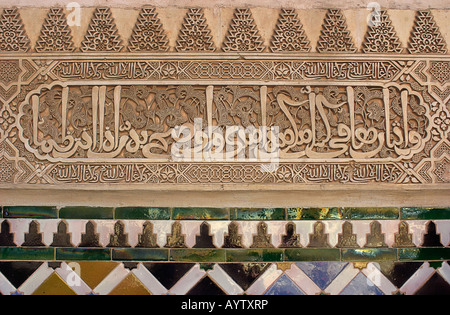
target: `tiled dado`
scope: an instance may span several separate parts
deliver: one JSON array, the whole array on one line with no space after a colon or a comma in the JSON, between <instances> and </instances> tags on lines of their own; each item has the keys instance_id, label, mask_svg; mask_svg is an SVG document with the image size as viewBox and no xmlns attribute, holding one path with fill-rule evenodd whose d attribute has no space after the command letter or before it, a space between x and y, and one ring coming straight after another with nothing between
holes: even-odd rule
<instances>
[{"instance_id":1,"label":"tiled dado","mask_svg":"<svg viewBox=\"0 0 450 315\"><path fill-rule=\"evenodd\" d=\"M0 238L0 294L252 294L410 294L449 293L450 269L450 208L285 208L266 209L218 208L173 208L15 207L3 206L2 211Z\"/></svg>"},{"instance_id":2,"label":"tiled dado","mask_svg":"<svg viewBox=\"0 0 450 315\"><path fill-rule=\"evenodd\" d=\"M0 262L0 294L5 295L190 295L351 295L359 294L370 295L411 295L450 294L450 267L448 261L438 262L375 262L359 263L326 261L322 262L272 263L192 263L116 262L112 261L104 262L67 261L57 262L26 261Z\"/></svg>"}]
</instances>

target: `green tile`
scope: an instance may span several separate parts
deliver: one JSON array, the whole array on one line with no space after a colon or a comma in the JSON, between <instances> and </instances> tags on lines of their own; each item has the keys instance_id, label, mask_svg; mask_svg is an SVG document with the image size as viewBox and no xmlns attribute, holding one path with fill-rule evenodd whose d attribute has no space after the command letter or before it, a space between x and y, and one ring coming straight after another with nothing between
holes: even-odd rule
<instances>
[{"instance_id":1,"label":"green tile","mask_svg":"<svg viewBox=\"0 0 450 315\"><path fill-rule=\"evenodd\" d=\"M113 208L99 207L66 207L61 209L60 208L59 217L63 219L84 219L88 220L93 219L114 219L114 214Z\"/></svg>"},{"instance_id":2,"label":"green tile","mask_svg":"<svg viewBox=\"0 0 450 315\"><path fill-rule=\"evenodd\" d=\"M44 248L22 247L5 247L0 249L0 260L17 260L21 261L26 260L32 260L53 261L55 257L55 248Z\"/></svg>"},{"instance_id":3,"label":"green tile","mask_svg":"<svg viewBox=\"0 0 450 315\"><path fill-rule=\"evenodd\" d=\"M397 261L397 249L383 248L384 249L377 248L369 249L363 248L365 249L342 249L342 260L345 261L359 262L360 261L366 262L367 261Z\"/></svg>"},{"instance_id":4,"label":"green tile","mask_svg":"<svg viewBox=\"0 0 450 315\"><path fill-rule=\"evenodd\" d=\"M450 208L423 208L411 207L401 208L401 219L404 220L450 220Z\"/></svg>"},{"instance_id":5,"label":"green tile","mask_svg":"<svg viewBox=\"0 0 450 315\"><path fill-rule=\"evenodd\" d=\"M95 248L56 248L56 260L65 261L63 260L70 261L106 261L111 260L111 249Z\"/></svg>"},{"instance_id":6,"label":"green tile","mask_svg":"<svg viewBox=\"0 0 450 315\"><path fill-rule=\"evenodd\" d=\"M139 248L125 248L123 249L112 249L112 259L122 261L168 261L169 257L169 249L161 249Z\"/></svg>"},{"instance_id":7,"label":"green tile","mask_svg":"<svg viewBox=\"0 0 450 315\"><path fill-rule=\"evenodd\" d=\"M301 248L297 249L285 249L285 261L340 261L340 249L314 249Z\"/></svg>"},{"instance_id":8,"label":"green tile","mask_svg":"<svg viewBox=\"0 0 450 315\"><path fill-rule=\"evenodd\" d=\"M353 208L345 208L344 211L345 215L344 219L351 220L394 220L399 219L400 212L398 208L392 207L371 207Z\"/></svg>"},{"instance_id":9,"label":"green tile","mask_svg":"<svg viewBox=\"0 0 450 315\"><path fill-rule=\"evenodd\" d=\"M41 219L54 219L58 218L58 211L56 207L36 206L4 206L3 209L3 218L18 218Z\"/></svg>"},{"instance_id":10,"label":"green tile","mask_svg":"<svg viewBox=\"0 0 450 315\"><path fill-rule=\"evenodd\" d=\"M185 262L225 262L225 249L170 249L170 261Z\"/></svg>"},{"instance_id":11,"label":"green tile","mask_svg":"<svg viewBox=\"0 0 450 315\"><path fill-rule=\"evenodd\" d=\"M281 208L254 209L242 208L234 208L230 210L231 221L232 220L285 220L285 209Z\"/></svg>"},{"instance_id":12,"label":"green tile","mask_svg":"<svg viewBox=\"0 0 450 315\"><path fill-rule=\"evenodd\" d=\"M135 220L171 220L171 213L169 208L162 208L140 207L122 207L120 208L116 208L114 212L115 214L115 219L122 220L128 220L126 219Z\"/></svg>"},{"instance_id":13,"label":"green tile","mask_svg":"<svg viewBox=\"0 0 450 315\"><path fill-rule=\"evenodd\" d=\"M173 219L178 220L229 220L229 210L225 208L174 208L173 211Z\"/></svg>"},{"instance_id":14,"label":"green tile","mask_svg":"<svg viewBox=\"0 0 450 315\"><path fill-rule=\"evenodd\" d=\"M421 261L438 260L450 260L450 248L410 248L406 249L398 249L399 260L417 260Z\"/></svg>"},{"instance_id":15,"label":"green tile","mask_svg":"<svg viewBox=\"0 0 450 315\"><path fill-rule=\"evenodd\" d=\"M291 208L287 209L287 220L339 220L344 218L344 216L341 208L334 207L336 208Z\"/></svg>"},{"instance_id":16,"label":"green tile","mask_svg":"<svg viewBox=\"0 0 450 315\"><path fill-rule=\"evenodd\" d=\"M284 258L284 250L280 249L226 249L226 261L229 262L282 262Z\"/></svg>"}]
</instances>

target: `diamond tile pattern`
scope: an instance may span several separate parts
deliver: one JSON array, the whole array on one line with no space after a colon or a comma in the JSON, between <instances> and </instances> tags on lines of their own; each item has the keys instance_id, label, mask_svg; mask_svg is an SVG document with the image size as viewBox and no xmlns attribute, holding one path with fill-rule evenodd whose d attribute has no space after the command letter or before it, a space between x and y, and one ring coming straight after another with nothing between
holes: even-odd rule
<instances>
[{"instance_id":1,"label":"diamond tile pattern","mask_svg":"<svg viewBox=\"0 0 450 315\"><path fill-rule=\"evenodd\" d=\"M435 210L414 208L414 218L410 214L412 210L359 208L332 208L340 216L324 215L326 209L195 209L131 208L109 209L90 208L82 215L75 213L82 208L41 208L37 209L5 207L0 218L0 295L257 295L411 295L450 294L450 232L450 220ZM158 217L158 210L165 214Z\"/></svg>"}]
</instances>

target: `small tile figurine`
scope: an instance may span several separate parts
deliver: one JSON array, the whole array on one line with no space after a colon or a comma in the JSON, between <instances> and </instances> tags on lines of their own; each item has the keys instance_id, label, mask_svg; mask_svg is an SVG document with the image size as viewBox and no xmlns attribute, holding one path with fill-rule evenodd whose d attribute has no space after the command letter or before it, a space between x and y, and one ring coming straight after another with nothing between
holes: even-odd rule
<instances>
[{"instance_id":1,"label":"small tile figurine","mask_svg":"<svg viewBox=\"0 0 450 315\"><path fill-rule=\"evenodd\" d=\"M407 223L403 221L399 224L399 233L395 233L395 238L394 247L399 248L412 247L416 247L412 240L413 235L409 233L409 227Z\"/></svg>"},{"instance_id":2,"label":"small tile figurine","mask_svg":"<svg viewBox=\"0 0 450 315\"><path fill-rule=\"evenodd\" d=\"M185 243L185 235L182 234L182 227L180 222L177 221L173 223L172 228L172 234L167 237L167 244L164 246L167 248L187 248L186 244Z\"/></svg>"},{"instance_id":3,"label":"small tile figurine","mask_svg":"<svg viewBox=\"0 0 450 315\"><path fill-rule=\"evenodd\" d=\"M300 235L296 233L296 226L293 222L289 222L286 226L286 235L282 235L282 242L280 246L278 247L283 248L298 248L302 247L300 241Z\"/></svg>"},{"instance_id":4,"label":"small tile figurine","mask_svg":"<svg viewBox=\"0 0 450 315\"><path fill-rule=\"evenodd\" d=\"M234 222L231 222L228 227L228 235L224 235L224 243L223 248L243 248L242 241L242 235L239 235L239 228L238 223Z\"/></svg>"},{"instance_id":5,"label":"small tile figurine","mask_svg":"<svg viewBox=\"0 0 450 315\"><path fill-rule=\"evenodd\" d=\"M79 247L91 248L89 247L102 247L99 242L99 234L96 233L96 229L95 222L91 221L89 221L86 225L86 233L81 235L81 245L80 243Z\"/></svg>"},{"instance_id":6,"label":"small tile figurine","mask_svg":"<svg viewBox=\"0 0 450 315\"><path fill-rule=\"evenodd\" d=\"M143 233L138 235L138 245L135 247L146 248L159 248L158 244L157 243L157 235L153 233L153 225L150 221L146 221L143 226Z\"/></svg>"},{"instance_id":7,"label":"small tile figurine","mask_svg":"<svg viewBox=\"0 0 450 315\"><path fill-rule=\"evenodd\" d=\"M268 232L268 227L266 223L261 221L258 225L257 230L257 235L253 236L253 243L251 247L252 248L272 248L274 247L271 242L271 235L267 234Z\"/></svg>"},{"instance_id":8,"label":"small tile figurine","mask_svg":"<svg viewBox=\"0 0 450 315\"><path fill-rule=\"evenodd\" d=\"M42 233L39 232L39 223L36 221L32 221L29 226L29 233L25 233L25 241L22 245L22 246L37 247L41 247L46 245L42 242Z\"/></svg>"},{"instance_id":9,"label":"small tile figurine","mask_svg":"<svg viewBox=\"0 0 450 315\"><path fill-rule=\"evenodd\" d=\"M353 225L349 222L347 221L343 223L342 230L343 233L338 235L338 243L336 247L341 248L358 248L360 247L357 242L357 235L353 233Z\"/></svg>"},{"instance_id":10,"label":"small tile figurine","mask_svg":"<svg viewBox=\"0 0 450 315\"><path fill-rule=\"evenodd\" d=\"M310 241L308 247L311 248L331 248L331 247L328 242L328 234L325 233L325 226L322 221L321 223L320 221L314 224L313 232L310 236Z\"/></svg>"},{"instance_id":11,"label":"small tile figurine","mask_svg":"<svg viewBox=\"0 0 450 315\"><path fill-rule=\"evenodd\" d=\"M0 240L0 247L14 247L18 246L14 243L14 234L12 233L10 233L10 223L6 220L4 220L1 225Z\"/></svg>"},{"instance_id":12,"label":"small tile figurine","mask_svg":"<svg viewBox=\"0 0 450 315\"><path fill-rule=\"evenodd\" d=\"M50 246L53 247L73 247L72 243L71 242L71 235L67 232L68 226L67 228L67 223L63 221L62 221L58 224L57 233L54 233L53 242Z\"/></svg>"},{"instance_id":13,"label":"small tile figurine","mask_svg":"<svg viewBox=\"0 0 450 315\"><path fill-rule=\"evenodd\" d=\"M377 221L375 221L370 224L370 234L367 234L367 239L365 247L368 248L384 248L388 247L385 242L385 236L383 232L382 234L382 228L381 224Z\"/></svg>"},{"instance_id":14,"label":"small tile figurine","mask_svg":"<svg viewBox=\"0 0 450 315\"><path fill-rule=\"evenodd\" d=\"M440 234L437 233L436 224L432 221L430 221L427 225L427 232L424 236L424 240L422 246L423 247L443 247L443 244L441 243Z\"/></svg>"},{"instance_id":15,"label":"small tile figurine","mask_svg":"<svg viewBox=\"0 0 450 315\"><path fill-rule=\"evenodd\" d=\"M210 227L207 222L203 222L200 228L200 235L196 237L196 243L193 248L216 248L216 247L213 242L213 238L210 234Z\"/></svg>"},{"instance_id":16,"label":"small tile figurine","mask_svg":"<svg viewBox=\"0 0 450 315\"><path fill-rule=\"evenodd\" d=\"M110 236L110 242L107 247L120 247L124 248L131 247L128 243L128 234L125 233L125 226L123 222L119 221L115 223L114 230L114 234Z\"/></svg>"}]
</instances>

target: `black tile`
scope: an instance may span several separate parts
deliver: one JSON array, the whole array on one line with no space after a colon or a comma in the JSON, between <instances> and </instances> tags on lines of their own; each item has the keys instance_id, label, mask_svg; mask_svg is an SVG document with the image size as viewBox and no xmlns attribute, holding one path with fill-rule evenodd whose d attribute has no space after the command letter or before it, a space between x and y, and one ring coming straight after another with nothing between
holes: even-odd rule
<instances>
[{"instance_id":1,"label":"black tile","mask_svg":"<svg viewBox=\"0 0 450 315\"><path fill-rule=\"evenodd\" d=\"M16 245L14 242L14 234L10 232L10 223L6 220L4 220L1 225L0 238L0 247L16 247Z\"/></svg>"},{"instance_id":2,"label":"black tile","mask_svg":"<svg viewBox=\"0 0 450 315\"><path fill-rule=\"evenodd\" d=\"M196 237L196 243L194 247L192 248L216 248L216 247L213 243L213 238L210 234L210 227L205 221L200 227L200 235Z\"/></svg>"},{"instance_id":3,"label":"black tile","mask_svg":"<svg viewBox=\"0 0 450 315\"><path fill-rule=\"evenodd\" d=\"M231 263L229 264L220 264L220 266L243 290L247 290L265 271L269 268L271 264L246 263Z\"/></svg>"},{"instance_id":4,"label":"black tile","mask_svg":"<svg viewBox=\"0 0 450 315\"><path fill-rule=\"evenodd\" d=\"M27 247L42 247L46 245L42 242L43 235L40 232L40 226L38 222L36 221L32 221L29 225L29 233L25 233L25 241L22 245L22 246Z\"/></svg>"},{"instance_id":5,"label":"black tile","mask_svg":"<svg viewBox=\"0 0 450 315\"><path fill-rule=\"evenodd\" d=\"M225 295L227 294L208 277L205 277L192 288L186 295L203 295L212 296Z\"/></svg>"},{"instance_id":6,"label":"black tile","mask_svg":"<svg viewBox=\"0 0 450 315\"><path fill-rule=\"evenodd\" d=\"M445 281L438 273L435 273L422 288L417 291L415 295L450 295L450 284Z\"/></svg>"},{"instance_id":7,"label":"black tile","mask_svg":"<svg viewBox=\"0 0 450 315\"><path fill-rule=\"evenodd\" d=\"M387 261L385 262L379 262L380 270L397 288L401 288L417 271L423 264L423 262L395 262Z\"/></svg>"},{"instance_id":8,"label":"black tile","mask_svg":"<svg viewBox=\"0 0 450 315\"><path fill-rule=\"evenodd\" d=\"M440 234L437 234L436 224L432 221L430 221L427 226L427 232L424 236L424 241L422 245L422 247L443 247L442 242L441 244Z\"/></svg>"},{"instance_id":9,"label":"black tile","mask_svg":"<svg viewBox=\"0 0 450 315\"><path fill-rule=\"evenodd\" d=\"M15 288L19 288L42 264L42 262L0 262L0 271L9 281Z\"/></svg>"},{"instance_id":10,"label":"black tile","mask_svg":"<svg viewBox=\"0 0 450 315\"><path fill-rule=\"evenodd\" d=\"M170 290L187 272L192 269L195 264L187 263L144 263L144 265L166 289Z\"/></svg>"}]
</instances>

